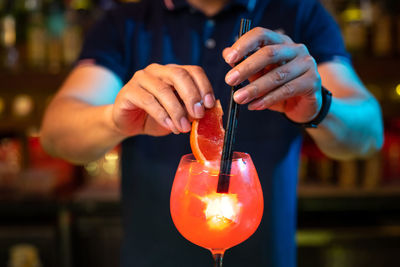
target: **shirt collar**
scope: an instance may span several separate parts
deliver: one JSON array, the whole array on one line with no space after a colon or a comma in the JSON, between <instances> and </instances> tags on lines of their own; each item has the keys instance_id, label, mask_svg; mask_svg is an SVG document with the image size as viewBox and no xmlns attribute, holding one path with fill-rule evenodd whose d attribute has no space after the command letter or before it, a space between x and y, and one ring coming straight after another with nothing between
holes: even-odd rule
<instances>
[{"instance_id":1,"label":"shirt collar","mask_svg":"<svg viewBox=\"0 0 400 267\"><path fill-rule=\"evenodd\" d=\"M176 10L190 6L187 2L186 0L163 0L164 4L165 7L169 10ZM244 7L250 12L254 10L257 0L231 0L231 5L235 6L236 5Z\"/></svg>"}]
</instances>

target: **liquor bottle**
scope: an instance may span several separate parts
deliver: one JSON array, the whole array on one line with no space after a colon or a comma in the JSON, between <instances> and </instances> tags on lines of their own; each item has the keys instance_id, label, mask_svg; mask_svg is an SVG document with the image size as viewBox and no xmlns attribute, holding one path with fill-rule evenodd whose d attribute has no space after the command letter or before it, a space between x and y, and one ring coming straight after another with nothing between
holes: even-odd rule
<instances>
[{"instance_id":1,"label":"liquor bottle","mask_svg":"<svg viewBox=\"0 0 400 267\"><path fill-rule=\"evenodd\" d=\"M396 0L388 0L387 9L387 10L391 11L389 12L391 16L392 20L392 49L392 53L397 55L398 57L400 54L400 1Z\"/></svg>"},{"instance_id":2,"label":"liquor bottle","mask_svg":"<svg viewBox=\"0 0 400 267\"><path fill-rule=\"evenodd\" d=\"M14 71L18 70L19 66L19 54L18 50L16 46L16 18L13 12L14 2L10 0L5 0L5 1L2 13L0 17L0 41L1 53L0 57L1 61L0 63L1 67L7 70Z\"/></svg>"},{"instance_id":3,"label":"liquor bottle","mask_svg":"<svg viewBox=\"0 0 400 267\"><path fill-rule=\"evenodd\" d=\"M79 10L74 8L69 2L67 6L65 13L65 18L66 24L65 29L62 36L63 42L63 60L66 66L72 65L78 57L81 49L83 35L82 28L79 22Z\"/></svg>"},{"instance_id":4,"label":"liquor bottle","mask_svg":"<svg viewBox=\"0 0 400 267\"><path fill-rule=\"evenodd\" d=\"M340 188L344 189L348 189L355 188L359 179L358 171L357 160L343 160L338 162L338 184Z\"/></svg>"},{"instance_id":5,"label":"liquor bottle","mask_svg":"<svg viewBox=\"0 0 400 267\"><path fill-rule=\"evenodd\" d=\"M16 45L19 55L19 59L21 67L23 66L26 61L26 42L27 32L26 32L28 19L27 0L14 0L13 14L15 15L16 27Z\"/></svg>"},{"instance_id":6,"label":"liquor bottle","mask_svg":"<svg viewBox=\"0 0 400 267\"><path fill-rule=\"evenodd\" d=\"M399 4L399 8L398 12L395 17L395 29L396 43L395 48L396 46L396 54L399 58L400 54L400 6Z\"/></svg>"},{"instance_id":7,"label":"liquor bottle","mask_svg":"<svg viewBox=\"0 0 400 267\"><path fill-rule=\"evenodd\" d=\"M362 185L364 189L375 189L380 185L382 176L382 157L381 152L378 152L368 157L367 159L363 160L363 168L364 166L363 174Z\"/></svg>"},{"instance_id":8,"label":"liquor bottle","mask_svg":"<svg viewBox=\"0 0 400 267\"><path fill-rule=\"evenodd\" d=\"M367 38L368 34L367 25L363 19L362 4L359 0L350 0L347 5L345 9L341 14L343 35L347 49L355 57L364 55L366 51L367 45Z\"/></svg>"},{"instance_id":9,"label":"liquor bottle","mask_svg":"<svg viewBox=\"0 0 400 267\"><path fill-rule=\"evenodd\" d=\"M6 107L6 103L3 97L0 96L0 119L3 119L5 116Z\"/></svg>"},{"instance_id":10,"label":"liquor bottle","mask_svg":"<svg viewBox=\"0 0 400 267\"><path fill-rule=\"evenodd\" d=\"M400 117L394 118L388 119L386 128L385 129L385 142L382 150L383 158L383 181L385 185L400 185L400 134L399 136L400 128Z\"/></svg>"},{"instance_id":11,"label":"liquor bottle","mask_svg":"<svg viewBox=\"0 0 400 267\"><path fill-rule=\"evenodd\" d=\"M49 72L53 73L57 73L61 70L62 66L62 35L65 27L65 23L63 11L63 3L59 0L46 0L46 14L47 12L46 21L46 25L48 36L47 49L48 53L47 58L47 64Z\"/></svg>"},{"instance_id":12,"label":"liquor bottle","mask_svg":"<svg viewBox=\"0 0 400 267\"><path fill-rule=\"evenodd\" d=\"M10 248L9 255L8 267L40 267L42 266L39 255L39 251L38 248L33 246L34 245L26 244L16 244Z\"/></svg>"},{"instance_id":13,"label":"liquor bottle","mask_svg":"<svg viewBox=\"0 0 400 267\"><path fill-rule=\"evenodd\" d=\"M42 0L28 0L29 4L27 7L28 11L27 39L27 62L30 67L36 70L44 70L46 63L46 43L47 35L44 15L43 14L43 7Z\"/></svg>"},{"instance_id":14,"label":"liquor bottle","mask_svg":"<svg viewBox=\"0 0 400 267\"><path fill-rule=\"evenodd\" d=\"M393 43L392 34L392 19L388 9L385 3L379 2L374 2L374 12L372 44L372 51L375 57L387 57L392 55L392 47Z\"/></svg>"}]
</instances>

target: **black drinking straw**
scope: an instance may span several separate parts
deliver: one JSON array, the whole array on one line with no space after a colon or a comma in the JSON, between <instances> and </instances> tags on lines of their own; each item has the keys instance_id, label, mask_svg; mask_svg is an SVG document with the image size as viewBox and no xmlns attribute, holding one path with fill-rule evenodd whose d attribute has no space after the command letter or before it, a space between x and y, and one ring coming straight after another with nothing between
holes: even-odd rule
<instances>
[{"instance_id":1,"label":"black drinking straw","mask_svg":"<svg viewBox=\"0 0 400 267\"><path fill-rule=\"evenodd\" d=\"M242 82L240 85L234 86L231 87L231 91L229 107L228 112L228 118L226 126L226 131L225 133L221 160L219 178L218 182L217 193L228 193L229 189L231 167L232 161L232 157L233 153L232 148L235 140L235 136L237 127L237 123L239 114L239 109L238 104L234 101L233 96L235 92L243 86ZM251 20L242 18L241 21L239 33L239 38L243 35L250 30Z\"/></svg>"}]
</instances>

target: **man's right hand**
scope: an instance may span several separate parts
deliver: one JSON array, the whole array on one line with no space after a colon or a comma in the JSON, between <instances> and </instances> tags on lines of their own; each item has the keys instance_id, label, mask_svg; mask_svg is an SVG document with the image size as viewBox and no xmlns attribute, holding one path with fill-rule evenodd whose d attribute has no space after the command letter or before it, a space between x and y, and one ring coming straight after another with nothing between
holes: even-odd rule
<instances>
[{"instance_id":1,"label":"man's right hand","mask_svg":"<svg viewBox=\"0 0 400 267\"><path fill-rule=\"evenodd\" d=\"M128 83L123 85L121 79L110 70L87 61L83 61L74 68L47 108L43 121L41 131L41 141L44 148L51 154L71 161L75 163L86 163L97 159L127 137L142 134L157 136L166 135L172 132L177 133L190 131L190 119L204 117L204 107L209 108L214 106L215 99L211 85L203 70L197 66L160 65L152 64L142 70L136 72Z\"/></svg>"},{"instance_id":2,"label":"man's right hand","mask_svg":"<svg viewBox=\"0 0 400 267\"><path fill-rule=\"evenodd\" d=\"M211 85L203 69L199 66L179 65L172 64L166 65L152 64L144 69L136 72L131 79L119 92L113 106L112 117L117 128L123 135L130 136L140 134L144 134L156 136L166 135L172 132L176 134L188 132L191 130L190 121L193 118L198 119L204 117L204 107L209 108L214 107L215 99Z\"/></svg>"}]
</instances>

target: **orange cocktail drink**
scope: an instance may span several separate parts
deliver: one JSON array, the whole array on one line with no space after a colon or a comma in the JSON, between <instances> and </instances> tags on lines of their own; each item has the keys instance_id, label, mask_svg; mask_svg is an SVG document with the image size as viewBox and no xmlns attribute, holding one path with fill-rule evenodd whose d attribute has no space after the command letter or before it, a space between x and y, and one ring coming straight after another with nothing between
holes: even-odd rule
<instances>
[{"instance_id":1,"label":"orange cocktail drink","mask_svg":"<svg viewBox=\"0 0 400 267\"><path fill-rule=\"evenodd\" d=\"M219 174L219 161L198 162L191 154L183 156L177 170L171 193L170 208L173 221L179 232L187 239L193 243L210 250L215 254L222 254L225 250L242 242L252 235L256 230L261 220L263 212L263 196L257 173L249 155L245 153L234 152L230 177L229 193L216 193Z\"/></svg>"}]
</instances>

